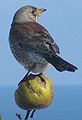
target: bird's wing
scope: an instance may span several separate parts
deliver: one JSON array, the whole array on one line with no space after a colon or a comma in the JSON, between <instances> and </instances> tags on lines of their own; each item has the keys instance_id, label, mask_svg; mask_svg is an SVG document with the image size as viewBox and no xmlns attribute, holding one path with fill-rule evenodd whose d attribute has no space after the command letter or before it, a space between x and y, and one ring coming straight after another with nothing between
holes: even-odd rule
<instances>
[{"instance_id":1,"label":"bird's wing","mask_svg":"<svg viewBox=\"0 0 82 120\"><path fill-rule=\"evenodd\" d=\"M52 38L48 31L42 26L41 25L37 23L30 22L28 23L20 24L16 24L11 27L14 29L11 29L10 36L12 35L16 38L13 38L16 40L14 44L13 45L19 44L20 47L22 47L22 49L26 51L26 50L30 49L31 50L35 50L33 51L38 52L43 54L44 53L49 54L49 53L51 54L56 53L54 54L59 53L59 48Z\"/></svg>"}]
</instances>

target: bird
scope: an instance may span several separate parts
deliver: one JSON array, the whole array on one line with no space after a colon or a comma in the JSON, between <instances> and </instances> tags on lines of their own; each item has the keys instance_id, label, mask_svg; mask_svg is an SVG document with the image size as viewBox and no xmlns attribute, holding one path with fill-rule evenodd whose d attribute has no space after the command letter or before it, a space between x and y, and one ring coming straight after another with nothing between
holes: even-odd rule
<instances>
[{"instance_id":1,"label":"bird","mask_svg":"<svg viewBox=\"0 0 82 120\"><path fill-rule=\"evenodd\" d=\"M9 42L10 48L15 58L20 64L24 66L24 68L30 72L38 74L39 73L43 73L47 68L50 65L54 66L55 69L60 72L66 71L73 72L77 70L78 68L74 65L73 65L62 58L60 57L60 53L58 45L56 43L50 34L47 29L38 22L40 14L41 14L47 10L43 8L38 8L30 5L26 5L18 9L15 14L13 18L13 22L12 22L9 34Z\"/></svg>"}]
</instances>

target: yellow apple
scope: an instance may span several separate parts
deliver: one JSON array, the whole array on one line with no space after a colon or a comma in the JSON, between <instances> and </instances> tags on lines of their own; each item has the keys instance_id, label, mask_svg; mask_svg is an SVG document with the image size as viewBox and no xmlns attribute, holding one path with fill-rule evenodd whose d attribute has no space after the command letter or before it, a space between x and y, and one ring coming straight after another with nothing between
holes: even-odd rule
<instances>
[{"instance_id":1,"label":"yellow apple","mask_svg":"<svg viewBox=\"0 0 82 120\"><path fill-rule=\"evenodd\" d=\"M43 75L43 74L38 76L37 74L37 76L30 74L28 78L30 79L26 79L24 82L20 83L20 84L16 90L14 94L16 104L21 108L25 110L30 109L39 109L48 107L51 103L52 102L53 94L52 82L51 81L48 77L47 75Z\"/></svg>"}]
</instances>

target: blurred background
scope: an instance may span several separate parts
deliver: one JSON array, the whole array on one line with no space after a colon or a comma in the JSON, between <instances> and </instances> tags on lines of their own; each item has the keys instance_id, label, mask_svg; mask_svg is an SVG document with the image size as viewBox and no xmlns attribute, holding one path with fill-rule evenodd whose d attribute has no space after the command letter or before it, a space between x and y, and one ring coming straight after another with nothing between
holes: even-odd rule
<instances>
[{"instance_id":1,"label":"blurred background","mask_svg":"<svg viewBox=\"0 0 82 120\"><path fill-rule=\"evenodd\" d=\"M12 1L10 0L4 1L6 0L1 0L0 3L0 55L0 105L0 113L1 113L4 120L8 120L10 119L14 120L17 119L15 115L16 112L21 112L24 116L25 112L26 111L23 111L15 105L14 98L13 94L17 86L17 84L23 77L26 73L26 71L15 59L12 54L10 50L8 39L9 35L9 32L14 14L19 8L23 6L28 4L31 5L41 8L45 8L48 10L40 16L40 18L39 23L46 27L53 38L58 45L60 49L61 56L65 59L71 63L72 63L78 67L78 71L74 72L75 73L65 72L61 73L57 71L52 67L49 67L49 68L45 73L49 75L53 82L54 88L55 93L52 105L49 108L36 113L34 117L34 119L38 120L39 119L48 119L53 118L56 120L82 120L82 68L82 54L81 50L82 46L82 0L43 0L45 1L39 0L16 0Z\"/></svg>"}]
</instances>

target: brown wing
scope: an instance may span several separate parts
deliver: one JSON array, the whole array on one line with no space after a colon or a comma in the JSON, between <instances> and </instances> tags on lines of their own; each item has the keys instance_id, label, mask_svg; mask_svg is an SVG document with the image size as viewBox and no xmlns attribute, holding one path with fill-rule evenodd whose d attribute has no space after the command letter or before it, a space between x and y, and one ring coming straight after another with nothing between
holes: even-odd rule
<instances>
[{"instance_id":1,"label":"brown wing","mask_svg":"<svg viewBox=\"0 0 82 120\"><path fill-rule=\"evenodd\" d=\"M10 32L9 40L11 45L13 46L14 45L19 44L19 46L23 47L21 48L25 50L25 51L29 49L33 50L32 49L36 51L34 52L38 52L38 50L40 54L40 52L43 53L48 53L46 54L52 53L50 54L56 53L54 54L59 53L59 48L52 38L49 33L44 27L37 23L33 22L30 22L21 24L16 23L12 24ZM13 40L12 38L13 35Z\"/></svg>"}]
</instances>

